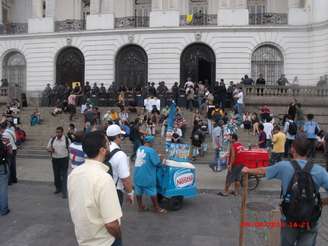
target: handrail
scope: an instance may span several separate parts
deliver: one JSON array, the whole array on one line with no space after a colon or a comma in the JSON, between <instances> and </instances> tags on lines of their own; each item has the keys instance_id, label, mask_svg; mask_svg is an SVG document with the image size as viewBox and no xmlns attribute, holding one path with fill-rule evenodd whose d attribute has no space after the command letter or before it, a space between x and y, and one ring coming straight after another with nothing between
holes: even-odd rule
<instances>
[{"instance_id":1,"label":"handrail","mask_svg":"<svg viewBox=\"0 0 328 246\"><path fill-rule=\"evenodd\" d=\"M243 91L245 96L253 96L251 97L258 96L295 96L316 97L327 97L328 95L328 87L307 86L291 85L287 86L283 86L263 85L264 86L257 85L247 86L249 85L244 85L243 87Z\"/></svg>"}]
</instances>

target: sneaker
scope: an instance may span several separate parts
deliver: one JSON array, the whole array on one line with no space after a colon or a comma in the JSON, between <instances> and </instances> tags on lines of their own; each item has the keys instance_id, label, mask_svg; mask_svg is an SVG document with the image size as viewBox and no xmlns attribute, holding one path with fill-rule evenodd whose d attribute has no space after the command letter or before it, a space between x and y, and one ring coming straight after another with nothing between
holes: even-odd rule
<instances>
[{"instance_id":1,"label":"sneaker","mask_svg":"<svg viewBox=\"0 0 328 246\"><path fill-rule=\"evenodd\" d=\"M4 216L9 214L10 212L10 210L8 208L7 211L4 213L0 215L3 216Z\"/></svg>"},{"instance_id":2,"label":"sneaker","mask_svg":"<svg viewBox=\"0 0 328 246\"><path fill-rule=\"evenodd\" d=\"M56 190L55 189L54 194L58 194L62 191L59 190Z\"/></svg>"},{"instance_id":3,"label":"sneaker","mask_svg":"<svg viewBox=\"0 0 328 246\"><path fill-rule=\"evenodd\" d=\"M209 164L209 166L213 172L216 172L215 167L213 164Z\"/></svg>"}]
</instances>

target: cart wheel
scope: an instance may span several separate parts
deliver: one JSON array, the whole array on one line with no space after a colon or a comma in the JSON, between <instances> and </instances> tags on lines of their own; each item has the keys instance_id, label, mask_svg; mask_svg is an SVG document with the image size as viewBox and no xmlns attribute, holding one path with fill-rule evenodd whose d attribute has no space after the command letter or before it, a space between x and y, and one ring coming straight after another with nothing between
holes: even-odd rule
<instances>
[{"instance_id":1,"label":"cart wheel","mask_svg":"<svg viewBox=\"0 0 328 246\"><path fill-rule=\"evenodd\" d=\"M183 196L174 196L176 197L171 197L168 201L168 206L170 210L175 211L180 210L182 208L183 202Z\"/></svg>"},{"instance_id":2,"label":"cart wheel","mask_svg":"<svg viewBox=\"0 0 328 246\"><path fill-rule=\"evenodd\" d=\"M248 184L248 190L251 191L255 190L258 186L260 181L260 178L256 175L249 175ZM241 186L243 187L243 182L241 182Z\"/></svg>"}]
</instances>

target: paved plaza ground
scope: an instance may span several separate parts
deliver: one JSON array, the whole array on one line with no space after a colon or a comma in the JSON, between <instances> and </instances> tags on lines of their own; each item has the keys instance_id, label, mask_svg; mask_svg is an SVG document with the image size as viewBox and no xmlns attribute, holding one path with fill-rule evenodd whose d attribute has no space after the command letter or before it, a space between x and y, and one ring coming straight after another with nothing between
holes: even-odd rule
<instances>
[{"instance_id":1,"label":"paved plaza ground","mask_svg":"<svg viewBox=\"0 0 328 246\"><path fill-rule=\"evenodd\" d=\"M212 246L216 245L229 246L238 245L240 205L240 197L221 198L214 193L222 187L224 175L210 172L207 166L197 166L199 187L202 189L198 198L186 201L182 210L175 212L171 212L163 216L150 213L137 213L135 206L125 206L123 222L124 246ZM53 194L54 187L51 183L51 172L48 174L49 164L46 160L37 161L32 159L18 159L18 170L20 170L20 183L10 187L10 207L12 211L9 215L0 218L0 229L1 246L73 246L77 245L67 205L67 201ZM276 207L279 202L279 192L277 188L279 184L275 182L271 183L274 189L270 189L268 183L262 182L261 189L250 194L249 201L263 203L270 207ZM267 246L268 230L251 228L246 230L246 246ZM328 245L328 211L325 209L321 222L320 234L318 238L318 246ZM261 221L267 218L268 212L247 211L248 221ZM35 177L43 177L43 181L33 180L33 172Z\"/></svg>"}]
</instances>

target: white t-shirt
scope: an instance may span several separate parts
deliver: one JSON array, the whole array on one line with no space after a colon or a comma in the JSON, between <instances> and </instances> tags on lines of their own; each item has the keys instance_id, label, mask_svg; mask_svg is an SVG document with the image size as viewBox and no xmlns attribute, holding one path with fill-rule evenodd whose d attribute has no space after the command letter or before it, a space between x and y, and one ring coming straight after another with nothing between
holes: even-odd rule
<instances>
[{"instance_id":1,"label":"white t-shirt","mask_svg":"<svg viewBox=\"0 0 328 246\"><path fill-rule=\"evenodd\" d=\"M238 100L237 101L238 104L243 104L243 98L244 96L242 91L241 91L236 95L238 96L236 96Z\"/></svg>"},{"instance_id":2,"label":"white t-shirt","mask_svg":"<svg viewBox=\"0 0 328 246\"><path fill-rule=\"evenodd\" d=\"M272 135L273 125L271 122L265 122L264 124L263 122L264 130L264 131L266 134L267 139L272 139Z\"/></svg>"},{"instance_id":3,"label":"white t-shirt","mask_svg":"<svg viewBox=\"0 0 328 246\"><path fill-rule=\"evenodd\" d=\"M190 86L194 88L194 83L191 81L187 81L185 84L185 88L191 87Z\"/></svg>"},{"instance_id":4,"label":"white t-shirt","mask_svg":"<svg viewBox=\"0 0 328 246\"><path fill-rule=\"evenodd\" d=\"M157 109L160 110L160 100L156 98L152 98L151 97L144 99L144 105L147 111L150 112L152 111L154 105L155 106L156 106Z\"/></svg>"},{"instance_id":5,"label":"white t-shirt","mask_svg":"<svg viewBox=\"0 0 328 246\"><path fill-rule=\"evenodd\" d=\"M113 179L115 184L117 183L117 189L123 191L124 191L122 180L130 176L129 161L128 157L123 151L119 151L111 158L110 162L112 166L113 175ZM114 150L115 149L120 148L115 142L111 142L110 145L110 152Z\"/></svg>"}]
</instances>

